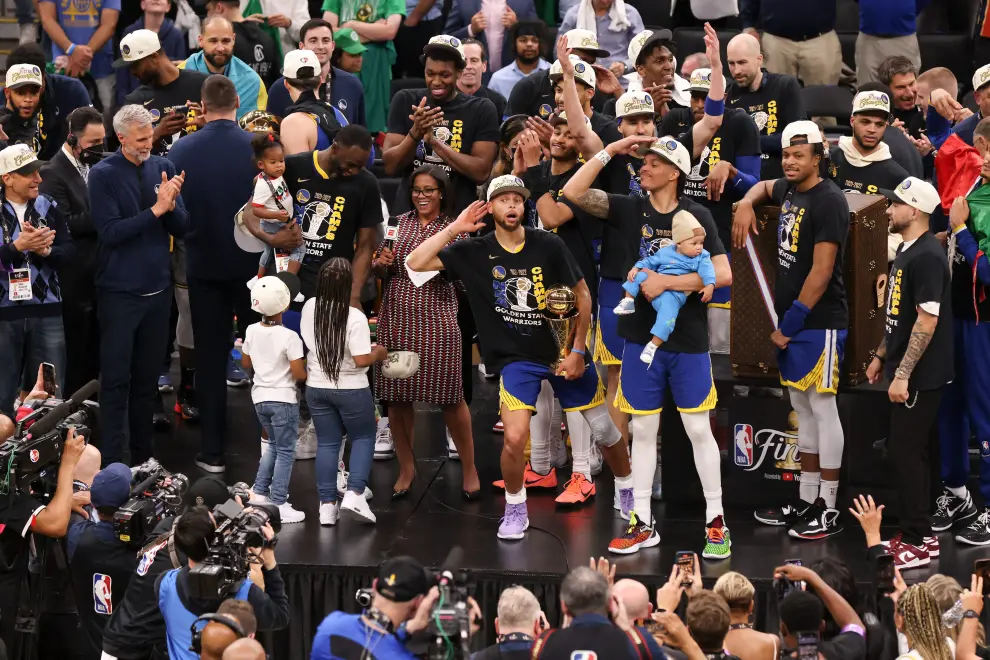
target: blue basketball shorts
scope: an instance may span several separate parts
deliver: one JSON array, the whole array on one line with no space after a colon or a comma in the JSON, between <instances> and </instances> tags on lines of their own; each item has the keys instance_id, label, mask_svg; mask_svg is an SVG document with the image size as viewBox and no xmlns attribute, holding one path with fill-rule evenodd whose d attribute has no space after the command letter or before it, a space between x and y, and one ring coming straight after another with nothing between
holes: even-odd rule
<instances>
[{"instance_id":1,"label":"blue basketball shorts","mask_svg":"<svg viewBox=\"0 0 990 660\"><path fill-rule=\"evenodd\" d=\"M840 371L844 350L844 344L847 334L847 330L804 329L800 331L795 337L791 338L786 348L778 351L777 356L780 380L783 385L804 391L813 386L821 393L837 393Z\"/></svg>"},{"instance_id":2,"label":"blue basketball shorts","mask_svg":"<svg viewBox=\"0 0 990 660\"><path fill-rule=\"evenodd\" d=\"M599 283L597 320L595 327L595 344L594 361L607 365L618 365L622 362L621 358L625 341L618 334L617 330L618 318L614 313L614 307L621 301L625 294L622 281L602 277Z\"/></svg>"},{"instance_id":3,"label":"blue basketball shorts","mask_svg":"<svg viewBox=\"0 0 990 660\"><path fill-rule=\"evenodd\" d=\"M605 402L605 388L594 365L587 366L582 377L575 380L567 380L562 376L555 375L548 366L528 361L506 363L501 370L500 389L500 402L504 409L511 411L526 409L535 412L537 400L543 380L549 380L555 395L565 412L576 411L593 408Z\"/></svg>"},{"instance_id":4,"label":"blue basketball shorts","mask_svg":"<svg viewBox=\"0 0 990 660\"><path fill-rule=\"evenodd\" d=\"M617 392L615 405L620 410L627 413L640 415L655 414L661 412L667 387L671 388L677 411L686 413L706 411L714 408L717 402L717 396L711 369L710 353L677 353L658 349L652 362L648 365L640 360L640 355L645 345L626 341L624 348L619 387Z\"/></svg>"}]
</instances>

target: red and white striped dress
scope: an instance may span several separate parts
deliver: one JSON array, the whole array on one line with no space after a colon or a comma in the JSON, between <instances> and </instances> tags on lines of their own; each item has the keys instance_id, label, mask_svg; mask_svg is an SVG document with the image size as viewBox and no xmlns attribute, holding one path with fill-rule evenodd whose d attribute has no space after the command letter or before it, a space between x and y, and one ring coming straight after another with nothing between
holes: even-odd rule
<instances>
[{"instance_id":1,"label":"red and white striped dress","mask_svg":"<svg viewBox=\"0 0 990 660\"><path fill-rule=\"evenodd\" d=\"M404 263L407 256L424 241L447 227L452 220L442 215L425 226L420 223L416 211L398 216L398 236L393 247L394 261L389 277L385 279L377 329L377 342L389 349L414 351L420 355L420 370L409 379L388 379L381 374L381 362L375 365L375 392L379 400L390 402L423 402L441 405L454 404L464 400L461 365L461 334L457 323L458 301L454 286L445 276L437 275L420 287L416 287L409 278ZM385 245L384 241L378 247L379 253ZM467 237L460 234L454 241Z\"/></svg>"}]
</instances>

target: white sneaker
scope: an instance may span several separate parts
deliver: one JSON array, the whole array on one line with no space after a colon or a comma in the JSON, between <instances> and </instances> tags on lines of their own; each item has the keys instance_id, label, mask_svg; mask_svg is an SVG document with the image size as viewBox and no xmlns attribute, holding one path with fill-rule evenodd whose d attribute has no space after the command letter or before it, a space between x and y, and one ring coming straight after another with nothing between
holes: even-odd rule
<instances>
[{"instance_id":1,"label":"white sneaker","mask_svg":"<svg viewBox=\"0 0 990 660\"><path fill-rule=\"evenodd\" d=\"M347 485L349 477L349 471L346 470L346 467L342 459L338 461L338 470L337 485L338 493L345 493L347 490ZM363 494L365 499L368 500L372 499L373 494L370 488L367 485Z\"/></svg>"},{"instance_id":2,"label":"white sneaker","mask_svg":"<svg viewBox=\"0 0 990 660\"><path fill-rule=\"evenodd\" d=\"M270 499L268 495L256 493L252 485L249 496L249 502L254 503L269 503Z\"/></svg>"},{"instance_id":3,"label":"white sneaker","mask_svg":"<svg viewBox=\"0 0 990 660\"><path fill-rule=\"evenodd\" d=\"M298 293L294 298L294 302L305 302L305 297L302 293Z\"/></svg>"},{"instance_id":4,"label":"white sneaker","mask_svg":"<svg viewBox=\"0 0 990 660\"><path fill-rule=\"evenodd\" d=\"M612 312L616 315L627 315L635 313L635 301L633 298L625 297L616 305Z\"/></svg>"},{"instance_id":5,"label":"white sneaker","mask_svg":"<svg viewBox=\"0 0 990 660\"><path fill-rule=\"evenodd\" d=\"M602 472L603 462L603 456L600 449L597 444L593 443L591 447L590 458L590 471L592 477L596 476Z\"/></svg>"},{"instance_id":6,"label":"white sneaker","mask_svg":"<svg viewBox=\"0 0 990 660\"><path fill-rule=\"evenodd\" d=\"M387 417L383 417L379 422L377 431L373 456L374 460L384 460L391 459L395 454L394 445L389 424Z\"/></svg>"},{"instance_id":7,"label":"white sneaker","mask_svg":"<svg viewBox=\"0 0 990 660\"><path fill-rule=\"evenodd\" d=\"M488 380L496 378L497 374L488 372L484 364L479 362L478 369L479 375Z\"/></svg>"},{"instance_id":8,"label":"white sneaker","mask_svg":"<svg viewBox=\"0 0 990 660\"><path fill-rule=\"evenodd\" d=\"M246 282L246 285L249 290L253 290L253 289L255 285L259 280L260 279L256 276L255 276Z\"/></svg>"},{"instance_id":9,"label":"white sneaker","mask_svg":"<svg viewBox=\"0 0 990 660\"><path fill-rule=\"evenodd\" d=\"M295 449L295 460L307 460L315 458L317 447L317 442L315 428L311 419L305 426L301 428L299 434Z\"/></svg>"},{"instance_id":10,"label":"white sneaker","mask_svg":"<svg viewBox=\"0 0 990 660\"><path fill-rule=\"evenodd\" d=\"M376 517L369 507L366 499L348 490L345 494L340 508L342 513L347 513L349 517L360 522L374 524L376 521Z\"/></svg>"},{"instance_id":11,"label":"white sneaker","mask_svg":"<svg viewBox=\"0 0 990 660\"><path fill-rule=\"evenodd\" d=\"M646 364L651 365L658 347L659 346L651 341L646 344L640 355L640 360Z\"/></svg>"},{"instance_id":12,"label":"white sneaker","mask_svg":"<svg viewBox=\"0 0 990 660\"><path fill-rule=\"evenodd\" d=\"M280 518L282 524L303 522L305 519L305 513L301 511L294 509L288 501L278 506Z\"/></svg>"},{"instance_id":13,"label":"white sneaker","mask_svg":"<svg viewBox=\"0 0 990 660\"><path fill-rule=\"evenodd\" d=\"M319 512L320 524L326 526L332 526L336 524L339 516L339 502L334 502L332 503L320 503Z\"/></svg>"},{"instance_id":14,"label":"white sneaker","mask_svg":"<svg viewBox=\"0 0 990 660\"><path fill-rule=\"evenodd\" d=\"M38 35L36 23L31 22L19 25L19 45L32 44L37 42Z\"/></svg>"},{"instance_id":15,"label":"white sneaker","mask_svg":"<svg viewBox=\"0 0 990 660\"><path fill-rule=\"evenodd\" d=\"M455 461L460 461L460 457L456 445L455 445L449 429L446 429L447 449L448 458Z\"/></svg>"}]
</instances>

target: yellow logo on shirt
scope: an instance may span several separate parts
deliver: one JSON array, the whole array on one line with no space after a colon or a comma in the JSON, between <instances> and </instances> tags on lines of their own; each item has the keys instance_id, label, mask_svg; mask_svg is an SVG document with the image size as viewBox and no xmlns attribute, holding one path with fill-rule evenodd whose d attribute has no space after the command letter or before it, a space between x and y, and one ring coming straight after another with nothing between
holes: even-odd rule
<instances>
[{"instance_id":1,"label":"yellow logo on shirt","mask_svg":"<svg viewBox=\"0 0 990 660\"><path fill-rule=\"evenodd\" d=\"M889 316L899 316L899 306L901 299L901 282L903 269L898 268L893 277L889 295L887 312Z\"/></svg>"},{"instance_id":2,"label":"yellow logo on shirt","mask_svg":"<svg viewBox=\"0 0 990 660\"><path fill-rule=\"evenodd\" d=\"M450 148L456 152L460 152L462 147L463 133L463 120L458 119L453 121L450 142Z\"/></svg>"},{"instance_id":3,"label":"yellow logo on shirt","mask_svg":"<svg viewBox=\"0 0 990 660\"><path fill-rule=\"evenodd\" d=\"M335 233L339 228L346 202L345 198L341 196L337 196L334 200L334 204L331 213L328 218L328 223L327 232L325 236L327 240L335 240Z\"/></svg>"},{"instance_id":4,"label":"yellow logo on shirt","mask_svg":"<svg viewBox=\"0 0 990 660\"><path fill-rule=\"evenodd\" d=\"M775 133L778 127L777 108L777 104L775 100L770 100L767 105L767 113L766 134L770 135Z\"/></svg>"}]
</instances>

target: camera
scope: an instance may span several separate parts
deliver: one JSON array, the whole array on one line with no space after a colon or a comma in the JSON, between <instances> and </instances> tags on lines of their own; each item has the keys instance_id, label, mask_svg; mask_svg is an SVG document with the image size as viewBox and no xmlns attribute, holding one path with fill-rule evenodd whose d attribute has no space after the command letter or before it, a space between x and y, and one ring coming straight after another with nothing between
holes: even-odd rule
<instances>
[{"instance_id":1,"label":"camera","mask_svg":"<svg viewBox=\"0 0 990 660\"><path fill-rule=\"evenodd\" d=\"M115 534L120 541L132 547L139 547L147 536L162 519L175 514L181 506L183 493L188 489L189 481L187 477L179 473L171 474L154 459L150 459L135 469L134 480L130 498L114 515L113 519Z\"/></svg>"},{"instance_id":2,"label":"camera","mask_svg":"<svg viewBox=\"0 0 990 660\"><path fill-rule=\"evenodd\" d=\"M191 597L207 600L223 599L234 594L241 583L249 575L251 561L256 561L249 548L274 548L277 539L266 540L262 530L269 522L276 533L281 530L277 507L267 504L253 504L243 508L232 498L212 511L218 526L209 542L208 556L189 571L189 585Z\"/></svg>"},{"instance_id":3,"label":"camera","mask_svg":"<svg viewBox=\"0 0 990 660\"><path fill-rule=\"evenodd\" d=\"M471 613L469 602L468 578L466 570L454 568L461 563L463 552L460 547L454 547L444 562L444 568L435 576L439 595L430 613L428 657L432 660L451 660L470 657Z\"/></svg>"}]
</instances>

